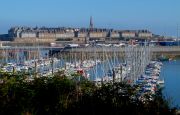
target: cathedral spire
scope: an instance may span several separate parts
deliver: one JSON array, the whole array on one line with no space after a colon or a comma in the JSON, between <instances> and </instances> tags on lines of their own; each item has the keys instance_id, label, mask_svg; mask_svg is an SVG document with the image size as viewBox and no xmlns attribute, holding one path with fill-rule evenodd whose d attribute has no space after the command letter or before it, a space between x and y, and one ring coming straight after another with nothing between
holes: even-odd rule
<instances>
[{"instance_id":1,"label":"cathedral spire","mask_svg":"<svg viewBox=\"0 0 180 115\"><path fill-rule=\"evenodd\" d=\"M91 31L93 28L93 20L91 15L90 20L90 24L89 27Z\"/></svg>"}]
</instances>

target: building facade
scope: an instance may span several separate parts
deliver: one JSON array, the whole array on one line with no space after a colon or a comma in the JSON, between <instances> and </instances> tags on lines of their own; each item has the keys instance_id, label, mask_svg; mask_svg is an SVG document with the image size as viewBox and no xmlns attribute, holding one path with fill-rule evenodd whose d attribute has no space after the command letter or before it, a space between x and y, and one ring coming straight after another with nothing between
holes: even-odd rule
<instances>
[{"instance_id":1,"label":"building facade","mask_svg":"<svg viewBox=\"0 0 180 115\"><path fill-rule=\"evenodd\" d=\"M135 38L136 36L136 32L132 31L121 31L123 32L119 32L121 33L121 37L126 38Z\"/></svg>"},{"instance_id":2,"label":"building facade","mask_svg":"<svg viewBox=\"0 0 180 115\"><path fill-rule=\"evenodd\" d=\"M147 30L140 30L142 31L138 31L138 33L137 33L139 38L152 38L153 37L152 33Z\"/></svg>"},{"instance_id":3,"label":"building facade","mask_svg":"<svg viewBox=\"0 0 180 115\"><path fill-rule=\"evenodd\" d=\"M92 29L86 28L67 28L63 27L55 28L48 28L44 27L40 28L36 27L35 28L25 27L12 27L8 32L9 37L13 38L13 40L16 39L21 40L19 39L24 39L24 40L29 38L40 39L43 41L43 39L46 41L66 41L70 41L82 43L83 42L88 43L88 41L95 40L106 40L107 37L108 39L109 40L120 40L120 38L149 38L153 37L153 34L147 30L115 30L111 29L95 28L90 28Z\"/></svg>"}]
</instances>

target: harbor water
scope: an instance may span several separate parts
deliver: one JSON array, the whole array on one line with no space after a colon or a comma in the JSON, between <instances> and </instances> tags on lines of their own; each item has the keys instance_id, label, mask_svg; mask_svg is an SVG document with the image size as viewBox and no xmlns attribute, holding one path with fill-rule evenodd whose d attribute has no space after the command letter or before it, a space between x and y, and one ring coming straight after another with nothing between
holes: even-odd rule
<instances>
[{"instance_id":1,"label":"harbor water","mask_svg":"<svg viewBox=\"0 0 180 115\"><path fill-rule=\"evenodd\" d=\"M167 61L163 62L162 70L161 73L161 77L164 78L165 82L163 91L163 95L170 101L170 106L173 107L180 107L180 60L174 60L172 61Z\"/></svg>"}]
</instances>

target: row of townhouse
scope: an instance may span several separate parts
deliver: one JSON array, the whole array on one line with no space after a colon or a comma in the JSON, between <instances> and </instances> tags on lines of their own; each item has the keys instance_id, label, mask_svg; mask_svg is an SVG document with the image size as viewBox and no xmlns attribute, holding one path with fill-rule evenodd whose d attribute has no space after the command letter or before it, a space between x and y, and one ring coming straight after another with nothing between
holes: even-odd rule
<instances>
[{"instance_id":1,"label":"row of townhouse","mask_svg":"<svg viewBox=\"0 0 180 115\"><path fill-rule=\"evenodd\" d=\"M92 30L85 28L63 28L65 27L59 28L36 28L14 27L16 28L11 28L8 32L9 36L13 38L40 38L45 39L52 38L56 39L63 38L75 38L73 37L79 38L83 38L87 37L92 38L104 38L108 37L115 38L150 38L154 35L152 33L147 30L121 30L105 29L101 29L95 28Z\"/></svg>"}]
</instances>

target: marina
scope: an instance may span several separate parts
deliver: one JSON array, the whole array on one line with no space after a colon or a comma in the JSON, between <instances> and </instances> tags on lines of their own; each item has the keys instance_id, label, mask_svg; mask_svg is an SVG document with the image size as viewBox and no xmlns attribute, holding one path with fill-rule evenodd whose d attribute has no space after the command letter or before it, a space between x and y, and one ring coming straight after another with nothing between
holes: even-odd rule
<instances>
[{"instance_id":1,"label":"marina","mask_svg":"<svg viewBox=\"0 0 180 115\"><path fill-rule=\"evenodd\" d=\"M41 50L43 49L36 50L36 53L27 53L28 49L24 50L17 50L14 52L8 53L4 48L4 54L2 54L6 56L0 58L1 64L1 72L5 72L13 74L18 73L26 73L28 76L28 80L32 80L36 77L52 77L55 73L59 72L63 72L69 79L73 79L72 76L76 74L86 79L94 82L98 84L110 82L125 82L134 85L138 85L137 93L136 95L139 99L143 101L148 101L144 98L147 94L150 96L149 100L152 100L158 88L163 88L163 94L166 98L170 100L171 107L176 107L180 105L179 98L178 90L179 87L177 82L179 74L178 72L179 64L179 60L175 60L170 58L166 58L162 57L159 61L155 60L153 55L154 47L150 46L141 46L143 47L131 46L130 45L122 48L124 49L123 54L119 52L117 48L108 46L95 47L90 51L89 47L85 48L81 51L76 47L69 50L69 52L61 52L54 55L49 55L50 50ZM32 52L32 49L28 50ZM164 50L158 49L162 51Z\"/></svg>"},{"instance_id":2,"label":"marina","mask_svg":"<svg viewBox=\"0 0 180 115\"><path fill-rule=\"evenodd\" d=\"M0 2L0 11L2 15L0 19L0 115L69 115L73 114L78 115L180 115L180 33L180 14L178 9L180 9L180 0L153 0L149 1L141 0L134 1L112 0L91 0L87 1L81 0L19 0L15 1L5 0Z\"/></svg>"},{"instance_id":3,"label":"marina","mask_svg":"<svg viewBox=\"0 0 180 115\"><path fill-rule=\"evenodd\" d=\"M47 55L51 51L45 50L37 50L37 55L32 55L34 56L27 55L26 51L18 50L14 53L7 53L5 50L5 57L2 57L1 62L2 63L1 68L1 72L6 72L14 74L17 73L23 73L21 72L27 73L28 76L27 79L32 80L36 77L53 77L54 74L61 71L62 72L71 79L76 74L86 79L94 82L98 84L105 82L113 82L111 83L120 82L125 82L132 85L139 85L139 88L137 92L139 99L143 100L146 94L154 95L157 89L160 84L164 84L164 80L160 80L159 78L161 70L162 63L157 61L152 61L152 47L147 45L139 47L133 45L129 45L124 47L124 54L119 53L115 47L109 52L111 50L107 50L107 46L103 46L101 48L101 54L99 54L98 50L94 50L89 54L87 54L86 49L84 47L84 51L76 52L76 47L70 49L70 54L66 53L58 53L55 55ZM108 46L109 48L113 47ZM94 47L95 49L98 47Z\"/></svg>"}]
</instances>

